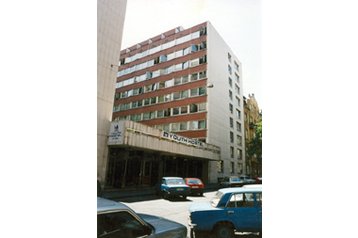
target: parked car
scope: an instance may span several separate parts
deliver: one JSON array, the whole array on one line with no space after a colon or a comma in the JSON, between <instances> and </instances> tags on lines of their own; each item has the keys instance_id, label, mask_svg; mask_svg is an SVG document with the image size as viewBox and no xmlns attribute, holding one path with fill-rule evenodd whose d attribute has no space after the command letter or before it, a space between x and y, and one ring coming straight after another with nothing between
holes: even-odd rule
<instances>
[{"instance_id":1,"label":"parked car","mask_svg":"<svg viewBox=\"0 0 358 238\"><path fill-rule=\"evenodd\" d=\"M189 219L190 235L191 238L196 237L194 238L206 237L210 234L215 234L217 238L233 238L236 230L236 232L258 232L262 235L262 190L261 186L250 186L252 187L228 188L220 189L215 196L210 202L202 203L194 203L190 206L189 211L190 215Z\"/></svg>"},{"instance_id":2,"label":"parked car","mask_svg":"<svg viewBox=\"0 0 358 238\"><path fill-rule=\"evenodd\" d=\"M239 187L243 186L244 183L243 182L239 177L235 176L229 176L231 177L226 177L222 178L221 183L220 181L220 186L223 187Z\"/></svg>"},{"instance_id":3,"label":"parked car","mask_svg":"<svg viewBox=\"0 0 358 238\"><path fill-rule=\"evenodd\" d=\"M184 179L180 177L163 177L161 181L161 183L159 187L159 193L162 197L166 199L176 197L181 197L185 199L190 193L190 188L187 184L186 186Z\"/></svg>"},{"instance_id":4,"label":"parked car","mask_svg":"<svg viewBox=\"0 0 358 238\"><path fill-rule=\"evenodd\" d=\"M262 184L262 177L256 177L255 179L257 184Z\"/></svg>"},{"instance_id":5,"label":"parked car","mask_svg":"<svg viewBox=\"0 0 358 238\"><path fill-rule=\"evenodd\" d=\"M247 175L242 175L238 178L240 178L240 180L242 180L244 184L252 184L256 183L256 180L251 178Z\"/></svg>"},{"instance_id":6,"label":"parked car","mask_svg":"<svg viewBox=\"0 0 358 238\"><path fill-rule=\"evenodd\" d=\"M136 213L123 203L113 201L97 197L97 238L136 238L140 237L153 238L187 238L187 230L186 226L170 220L150 215Z\"/></svg>"},{"instance_id":7,"label":"parked car","mask_svg":"<svg viewBox=\"0 0 358 238\"><path fill-rule=\"evenodd\" d=\"M199 194L201 197L203 194L203 193L205 186L203 182L198 178L185 178L184 180L186 184L190 187L191 193L192 194Z\"/></svg>"}]
</instances>

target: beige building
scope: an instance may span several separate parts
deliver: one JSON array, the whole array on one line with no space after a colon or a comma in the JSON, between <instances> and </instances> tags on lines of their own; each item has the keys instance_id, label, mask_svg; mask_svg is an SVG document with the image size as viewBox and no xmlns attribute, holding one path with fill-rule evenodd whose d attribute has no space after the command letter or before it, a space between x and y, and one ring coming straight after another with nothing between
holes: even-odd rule
<instances>
[{"instance_id":1,"label":"beige building","mask_svg":"<svg viewBox=\"0 0 358 238\"><path fill-rule=\"evenodd\" d=\"M245 137L246 145L254 138L255 134L255 126L261 119L262 115L257 102L254 96L254 94L250 94L249 93L248 98L244 97L244 109L245 117L244 121L245 129ZM247 158L246 169L247 174L249 174L253 176L260 175L261 175L261 164L259 164L256 158Z\"/></svg>"},{"instance_id":2,"label":"beige building","mask_svg":"<svg viewBox=\"0 0 358 238\"><path fill-rule=\"evenodd\" d=\"M97 0L97 178L103 183L105 176L108 153L108 149L107 144L108 136L112 114L114 95L116 80L116 76L118 69L118 64L121 45L123 28L127 0Z\"/></svg>"}]
</instances>

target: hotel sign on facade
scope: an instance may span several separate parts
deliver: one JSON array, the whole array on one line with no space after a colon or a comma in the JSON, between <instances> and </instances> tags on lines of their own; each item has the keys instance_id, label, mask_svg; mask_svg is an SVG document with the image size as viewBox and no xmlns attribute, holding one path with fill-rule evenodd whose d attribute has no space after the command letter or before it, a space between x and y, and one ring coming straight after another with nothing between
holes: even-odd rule
<instances>
[{"instance_id":1,"label":"hotel sign on facade","mask_svg":"<svg viewBox=\"0 0 358 238\"><path fill-rule=\"evenodd\" d=\"M189 145L197 146L199 147L203 147L203 143L200 141L196 139L190 138L185 137L181 136L171 133L164 131L163 130L161 137L167 139L177 142L182 143Z\"/></svg>"}]
</instances>

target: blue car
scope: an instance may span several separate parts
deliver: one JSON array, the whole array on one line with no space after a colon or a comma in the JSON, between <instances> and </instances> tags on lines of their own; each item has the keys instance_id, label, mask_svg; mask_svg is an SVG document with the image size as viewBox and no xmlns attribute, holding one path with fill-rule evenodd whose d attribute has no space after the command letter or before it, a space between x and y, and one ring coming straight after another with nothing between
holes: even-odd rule
<instances>
[{"instance_id":1,"label":"blue car","mask_svg":"<svg viewBox=\"0 0 358 238\"><path fill-rule=\"evenodd\" d=\"M236 232L254 232L262 234L262 187L258 185L250 185L242 187L220 189L215 196L210 202L202 203L193 203L189 209L190 217L189 221L190 233L190 237L193 238L208 237L208 234L215 234L217 238L233 238Z\"/></svg>"},{"instance_id":2,"label":"blue car","mask_svg":"<svg viewBox=\"0 0 358 238\"><path fill-rule=\"evenodd\" d=\"M137 214L127 206L122 203L113 201L97 197L97 238L174 238L187 238L187 228L183 225L176 222L155 216L143 214Z\"/></svg>"},{"instance_id":3,"label":"blue car","mask_svg":"<svg viewBox=\"0 0 358 238\"><path fill-rule=\"evenodd\" d=\"M159 192L162 197L166 199L176 197L181 197L185 199L191 192L190 188L185 182L183 178L179 177L163 177L160 184L159 188Z\"/></svg>"}]
</instances>

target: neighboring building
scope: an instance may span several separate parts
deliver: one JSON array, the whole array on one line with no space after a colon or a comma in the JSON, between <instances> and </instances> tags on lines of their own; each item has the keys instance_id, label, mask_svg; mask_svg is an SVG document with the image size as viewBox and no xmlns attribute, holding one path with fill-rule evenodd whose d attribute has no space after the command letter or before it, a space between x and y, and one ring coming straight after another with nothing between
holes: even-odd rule
<instances>
[{"instance_id":1,"label":"neighboring building","mask_svg":"<svg viewBox=\"0 0 358 238\"><path fill-rule=\"evenodd\" d=\"M257 102L254 96L254 94L249 94L248 98L244 97L244 103L245 123L244 121L245 127L245 141L248 146L248 142L252 140L254 138L256 129L255 127L257 123L261 120L262 116L262 114L260 110ZM262 174L261 168L262 166L257 159L258 158L248 158L248 155L246 158L246 172L252 176L261 176Z\"/></svg>"},{"instance_id":2,"label":"neighboring building","mask_svg":"<svg viewBox=\"0 0 358 238\"><path fill-rule=\"evenodd\" d=\"M138 174L142 176L146 170L146 166L159 171L152 179L156 180L158 174L165 176L171 175L192 176L202 177L205 182L214 183L221 177L245 173L245 149L243 114L242 76L241 63L214 28L209 21L184 30L181 26L139 43L127 49L122 50L120 54L120 66L118 71L113 112L113 121L131 120L159 129L165 132L175 133L176 137L195 138L202 142L221 149L218 157L208 158L202 150L200 155L190 156L190 146L182 148L181 154L169 154L156 150L159 145L153 145L151 149L126 145L110 145L110 155L107 176L107 185L118 187L118 183L109 181L117 179L113 174L121 174L127 169L131 169L131 175L137 177L132 179L127 177L128 184L137 182ZM130 168L122 165L127 157L132 162ZM148 166L144 161L150 161ZM165 167L160 168L159 164Z\"/></svg>"},{"instance_id":3,"label":"neighboring building","mask_svg":"<svg viewBox=\"0 0 358 238\"><path fill-rule=\"evenodd\" d=\"M105 177L108 153L108 148L107 144L108 138L108 134L112 117L113 101L116 81L116 77L118 66L119 55L121 46L122 34L127 0L97 0L97 177L103 184Z\"/></svg>"}]
</instances>

